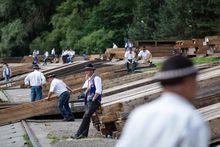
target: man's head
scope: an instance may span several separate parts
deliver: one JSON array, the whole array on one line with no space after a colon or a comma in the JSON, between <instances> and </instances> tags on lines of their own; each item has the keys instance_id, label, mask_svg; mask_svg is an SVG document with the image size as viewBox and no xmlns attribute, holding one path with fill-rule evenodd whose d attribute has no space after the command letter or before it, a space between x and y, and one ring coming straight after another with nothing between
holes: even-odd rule
<instances>
[{"instance_id":1,"label":"man's head","mask_svg":"<svg viewBox=\"0 0 220 147\"><path fill-rule=\"evenodd\" d=\"M47 76L47 80L50 84L51 82L56 76L55 74L51 74Z\"/></svg>"},{"instance_id":2,"label":"man's head","mask_svg":"<svg viewBox=\"0 0 220 147\"><path fill-rule=\"evenodd\" d=\"M3 63L3 65L8 66L8 64L7 63Z\"/></svg>"},{"instance_id":3,"label":"man's head","mask_svg":"<svg viewBox=\"0 0 220 147\"><path fill-rule=\"evenodd\" d=\"M39 70L40 69L39 65L35 64L34 66L33 64L33 69L35 70Z\"/></svg>"},{"instance_id":4,"label":"man's head","mask_svg":"<svg viewBox=\"0 0 220 147\"><path fill-rule=\"evenodd\" d=\"M165 91L168 91L175 92L183 96L189 100L193 99L196 95L196 90L197 92L196 85L196 80L197 70L194 66L192 62L187 58L183 56L179 55L175 56L174 56L166 60L163 64L160 72L158 72L155 76L156 80L160 81L161 85L165 88Z\"/></svg>"},{"instance_id":5,"label":"man's head","mask_svg":"<svg viewBox=\"0 0 220 147\"><path fill-rule=\"evenodd\" d=\"M95 69L92 63L88 63L85 67L84 70L87 77L93 76L91 75L93 74Z\"/></svg>"}]
</instances>

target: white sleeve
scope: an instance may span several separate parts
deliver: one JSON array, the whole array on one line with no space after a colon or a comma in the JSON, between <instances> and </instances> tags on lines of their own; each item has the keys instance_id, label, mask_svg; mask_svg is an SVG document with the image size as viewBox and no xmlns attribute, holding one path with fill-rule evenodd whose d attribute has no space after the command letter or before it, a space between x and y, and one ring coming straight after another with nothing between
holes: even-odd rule
<instances>
[{"instance_id":1,"label":"white sleeve","mask_svg":"<svg viewBox=\"0 0 220 147\"><path fill-rule=\"evenodd\" d=\"M43 74L42 72L41 75L42 85L46 83L46 79L44 75Z\"/></svg>"},{"instance_id":2,"label":"white sleeve","mask_svg":"<svg viewBox=\"0 0 220 147\"><path fill-rule=\"evenodd\" d=\"M30 81L30 77L29 79L30 74L28 74L24 80L25 85L29 85L30 83L29 84Z\"/></svg>"},{"instance_id":3,"label":"white sleeve","mask_svg":"<svg viewBox=\"0 0 220 147\"><path fill-rule=\"evenodd\" d=\"M53 81L51 83L49 92L54 92L55 88L55 84L56 85Z\"/></svg>"},{"instance_id":4,"label":"white sleeve","mask_svg":"<svg viewBox=\"0 0 220 147\"><path fill-rule=\"evenodd\" d=\"M5 72L5 68L3 68L3 77L6 77Z\"/></svg>"},{"instance_id":5,"label":"white sleeve","mask_svg":"<svg viewBox=\"0 0 220 147\"><path fill-rule=\"evenodd\" d=\"M142 56L142 52L141 50L138 54L138 57L141 57Z\"/></svg>"},{"instance_id":6,"label":"white sleeve","mask_svg":"<svg viewBox=\"0 0 220 147\"><path fill-rule=\"evenodd\" d=\"M94 82L96 89L95 93L102 94L102 82L100 77L96 76L94 79Z\"/></svg>"},{"instance_id":7,"label":"white sleeve","mask_svg":"<svg viewBox=\"0 0 220 147\"><path fill-rule=\"evenodd\" d=\"M83 89L88 87L88 80L86 80L83 85L82 88Z\"/></svg>"},{"instance_id":8,"label":"white sleeve","mask_svg":"<svg viewBox=\"0 0 220 147\"><path fill-rule=\"evenodd\" d=\"M127 58L128 56L128 52L125 52L125 56L123 57Z\"/></svg>"}]
</instances>

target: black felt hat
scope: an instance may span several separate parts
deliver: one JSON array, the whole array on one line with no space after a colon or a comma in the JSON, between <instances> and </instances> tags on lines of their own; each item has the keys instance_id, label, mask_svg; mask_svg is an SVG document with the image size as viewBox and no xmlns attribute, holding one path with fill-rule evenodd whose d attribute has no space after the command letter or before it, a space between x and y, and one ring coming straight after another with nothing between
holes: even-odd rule
<instances>
[{"instance_id":1,"label":"black felt hat","mask_svg":"<svg viewBox=\"0 0 220 147\"><path fill-rule=\"evenodd\" d=\"M33 64L33 69L40 69L39 65L35 64L34 66Z\"/></svg>"},{"instance_id":2,"label":"black felt hat","mask_svg":"<svg viewBox=\"0 0 220 147\"><path fill-rule=\"evenodd\" d=\"M95 69L92 63L88 63L85 67L84 70L95 70Z\"/></svg>"}]
</instances>

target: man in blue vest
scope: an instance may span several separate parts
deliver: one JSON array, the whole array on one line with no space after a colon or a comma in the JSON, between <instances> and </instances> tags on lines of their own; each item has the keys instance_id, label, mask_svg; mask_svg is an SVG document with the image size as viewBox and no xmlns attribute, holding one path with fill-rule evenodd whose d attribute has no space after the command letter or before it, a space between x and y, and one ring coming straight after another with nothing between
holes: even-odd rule
<instances>
[{"instance_id":1,"label":"man in blue vest","mask_svg":"<svg viewBox=\"0 0 220 147\"><path fill-rule=\"evenodd\" d=\"M101 78L94 73L95 69L93 65L90 63L86 65L85 70L85 74L87 78L82 88L86 88L85 95L86 112L85 113L83 117L83 119L79 128L77 132L74 136L70 136L73 138L78 139L83 138L88 136L90 121L92 114L99 108L101 104L102 92L102 82Z\"/></svg>"},{"instance_id":2,"label":"man in blue vest","mask_svg":"<svg viewBox=\"0 0 220 147\"><path fill-rule=\"evenodd\" d=\"M11 70L8 64L6 63L4 63L3 68L3 78L5 79L6 85L7 86L9 85L7 85L11 76Z\"/></svg>"}]
</instances>

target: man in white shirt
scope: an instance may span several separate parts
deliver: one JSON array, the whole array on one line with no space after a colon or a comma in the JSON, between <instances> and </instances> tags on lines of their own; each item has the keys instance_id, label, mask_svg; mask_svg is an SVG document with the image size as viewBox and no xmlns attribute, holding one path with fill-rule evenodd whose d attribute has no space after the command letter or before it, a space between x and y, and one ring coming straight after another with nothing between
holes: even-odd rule
<instances>
[{"instance_id":1,"label":"man in white shirt","mask_svg":"<svg viewBox=\"0 0 220 147\"><path fill-rule=\"evenodd\" d=\"M45 65L47 65L47 59L49 55L49 52L47 51L45 51L43 57L43 65L42 63L43 67Z\"/></svg>"},{"instance_id":2,"label":"man in white shirt","mask_svg":"<svg viewBox=\"0 0 220 147\"><path fill-rule=\"evenodd\" d=\"M128 51L125 52L125 65L127 69L127 73L128 72L134 71L136 67L135 54L135 52L131 49L133 48L129 48ZM131 70L130 68L131 65Z\"/></svg>"},{"instance_id":3,"label":"man in white shirt","mask_svg":"<svg viewBox=\"0 0 220 147\"><path fill-rule=\"evenodd\" d=\"M55 62L56 56L55 49L54 47L51 51L51 54L53 62Z\"/></svg>"},{"instance_id":4,"label":"man in white shirt","mask_svg":"<svg viewBox=\"0 0 220 147\"><path fill-rule=\"evenodd\" d=\"M43 84L47 83L46 82L46 79L44 75L44 74L39 71L40 67L37 65L33 65L33 67L34 71L28 74L26 78L24 80L25 85L30 85L31 87L31 100L32 102L36 100L41 100L42 98L42 88Z\"/></svg>"},{"instance_id":5,"label":"man in white shirt","mask_svg":"<svg viewBox=\"0 0 220 147\"><path fill-rule=\"evenodd\" d=\"M154 65L152 63L152 55L149 50L147 50L144 46L143 48L138 54L138 60L141 60L141 63L146 64Z\"/></svg>"},{"instance_id":6,"label":"man in white shirt","mask_svg":"<svg viewBox=\"0 0 220 147\"><path fill-rule=\"evenodd\" d=\"M72 92L72 89L65 84L62 80L55 78L55 74L54 74L47 76L47 79L50 84L50 88L47 99L50 99L51 96L54 92L59 98L59 102L58 106L61 114L64 118L63 121L74 121L74 115L73 115L69 106L69 103L70 95L69 91Z\"/></svg>"},{"instance_id":7,"label":"man in white shirt","mask_svg":"<svg viewBox=\"0 0 220 147\"><path fill-rule=\"evenodd\" d=\"M118 48L118 47L114 42L113 44L113 48Z\"/></svg>"},{"instance_id":8,"label":"man in white shirt","mask_svg":"<svg viewBox=\"0 0 220 147\"><path fill-rule=\"evenodd\" d=\"M202 119L202 118L195 108L191 103L191 102L196 95L196 81L197 69L194 67L192 62L185 57L179 55L170 58L164 62L161 70L155 75L155 79L159 81L164 88L164 92L162 93L161 97L154 101L149 104L145 104L139 107L133 111L129 117L125 126L121 137L116 146L117 147L129 147L127 146L136 147L208 147L209 145L210 133L206 123Z\"/></svg>"},{"instance_id":9,"label":"man in white shirt","mask_svg":"<svg viewBox=\"0 0 220 147\"><path fill-rule=\"evenodd\" d=\"M85 99L86 111L83 117L82 123L81 124L77 132L74 136L71 136L72 138L77 139L83 138L88 136L90 121L92 115L97 111L101 104L102 94L102 82L101 78L94 73L95 68L94 68L93 64L89 63L90 64L87 64L85 68L85 72L87 79L84 84L82 88L86 88L85 95Z\"/></svg>"},{"instance_id":10,"label":"man in white shirt","mask_svg":"<svg viewBox=\"0 0 220 147\"><path fill-rule=\"evenodd\" d=\"M125 51L127 51L127 49L132 48L133 48L133 43L129 40L131 39L128 39L125 44Z\"/></svg>"}]
</instances>

